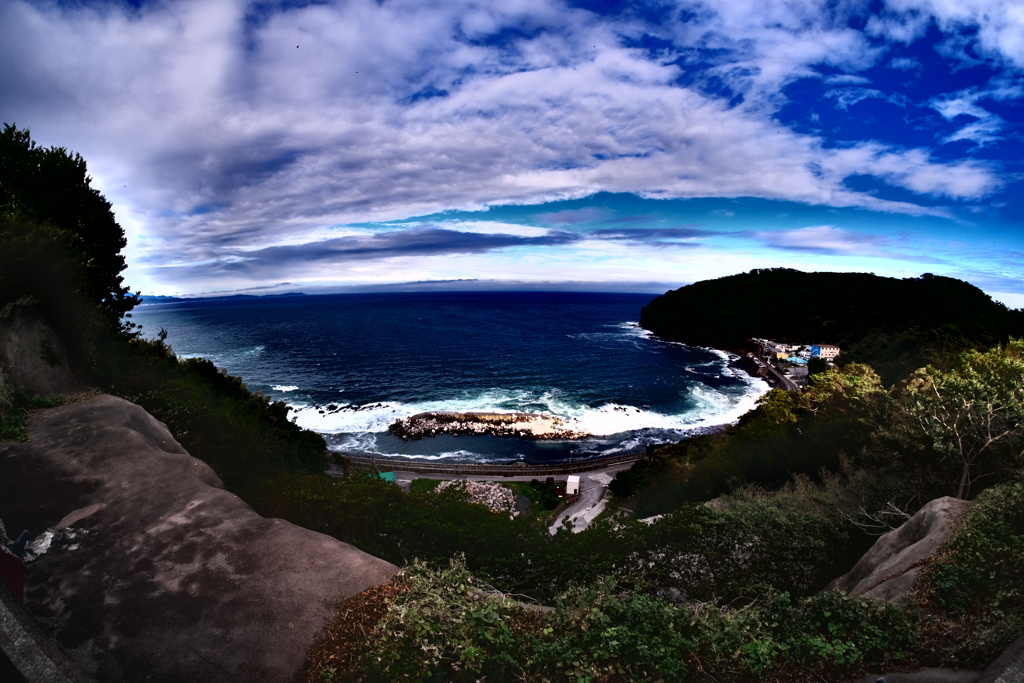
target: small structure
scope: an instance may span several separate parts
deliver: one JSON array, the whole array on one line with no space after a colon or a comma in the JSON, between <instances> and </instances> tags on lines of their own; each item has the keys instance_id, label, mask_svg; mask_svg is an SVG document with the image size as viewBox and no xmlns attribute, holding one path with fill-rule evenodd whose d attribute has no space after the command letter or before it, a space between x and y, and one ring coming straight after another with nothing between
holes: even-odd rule
<instances>
[{"instance_id":1,"label":"small structure","mask_svg":"<svg viewBox=\"0 0 1024 683\"><path fill-rule=\"evenodd\" d=\"M580 476L578 475L567 475L566 494L575 496L579 494Z\"/></svg>"},{"instance_id":2,"label":"small structure","mask_svg":"<svg viewBox=\"0 0 1024 683\"><path fill-rule=\"evenodd\" d=\"M820 358L827 360L832 360L840 354L840 347L828 344L816 344L811 346L811 357Z\"/></svg>"}]
</instances>

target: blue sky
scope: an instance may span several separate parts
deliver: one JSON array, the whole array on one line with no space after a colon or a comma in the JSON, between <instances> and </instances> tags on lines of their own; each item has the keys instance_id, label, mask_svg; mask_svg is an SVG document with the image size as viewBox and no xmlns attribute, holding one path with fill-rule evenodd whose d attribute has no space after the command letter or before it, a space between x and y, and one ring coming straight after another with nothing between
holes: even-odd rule
<instances>
[{"instance_id":1,"label":"blue sky","mask_svg":"<svg viewBox=\"0 0 1024 683\"><path fill-rule=\"evenodd\" d=\"M112 0L0 0L0 121L30 128L36 141L80 151L129 236L127 281L136 289L163 294L394 286L409 282L472 288L538 287L656 291L703 279L771 265L909 276L930 272L964 278L1014 307L1024 305L1024 4L1008 0L731 0L727 2L374 1Z\"/></svg>"}]
</instances>

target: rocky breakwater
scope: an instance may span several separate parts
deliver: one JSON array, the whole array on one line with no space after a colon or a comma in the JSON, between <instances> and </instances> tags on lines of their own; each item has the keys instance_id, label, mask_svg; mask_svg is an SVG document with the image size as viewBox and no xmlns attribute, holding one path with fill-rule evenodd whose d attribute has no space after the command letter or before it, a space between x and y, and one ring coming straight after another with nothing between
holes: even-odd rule
<instances>
[{"instance_id":1,"label":"rocky breakwater","mask_svg":"<svg viewBox=\"0 0 1024 683\"><path fill-rule=\"evenodd\" d=\"M578 439L590 436L586 431L572 429L564 419L549 415L528 413L440 412L426 412L396 421L389 426L388 432L406 441L415 440L442 434L457 435L483 435L537 439Z\"/></svg>"}]
</instances>

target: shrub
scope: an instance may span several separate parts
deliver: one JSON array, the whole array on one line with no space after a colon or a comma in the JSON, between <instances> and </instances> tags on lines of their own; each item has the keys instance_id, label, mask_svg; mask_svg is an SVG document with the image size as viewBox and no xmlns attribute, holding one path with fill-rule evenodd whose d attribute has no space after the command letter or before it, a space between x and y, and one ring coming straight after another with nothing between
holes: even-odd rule
<instances>
[{"instance_id":1,"label":"shrub","mask_svg":"<svg viewBox=\"0 0 1024 683\"><path fill-rule=\"evenodd\" d=\"M771 679L802 674L808 678L840 680L865 668L901 661L918 645L916 612L882 602L848 598L832 592L794 601L788 594L769 591L740 609L698 603L675 605L650 595L617 592L613 581L600 580L583 587L570 588L557 597L553 612L540 612L484 585L469 573L458 557L444 570L416 563L399 574L407 590L396 599L377 630L365 663L371 680L532 681L661 681Z\"/></svg>"},{"instance_id":2,"label":"shrub","mask_svg":"<svg viewBox=\"0 0 1024 683\"><path fill-rule=\"evenodd\" d=\"M938 629L954 635L937 646L940 655L955 662L983 667L1024 631L1024 475L1018 474L1016 479L988 489L979 495L974 505L967 513L963 523L942 547L938 560L925 569L919 582L925 601L934 609L932 618L945 625Z\"/></svg>"},{"instance_id":3,"label":"shrub","mask_svg":"<svg viewBox=\"0 0 1024 683\"><path fill-rule=\"evenodd\" d=\"M5 372L0 365L0 419L4 419L8 417L13 410L14 406L14 389L12 385L9 381Z\"/></svg>"}]
</instances>

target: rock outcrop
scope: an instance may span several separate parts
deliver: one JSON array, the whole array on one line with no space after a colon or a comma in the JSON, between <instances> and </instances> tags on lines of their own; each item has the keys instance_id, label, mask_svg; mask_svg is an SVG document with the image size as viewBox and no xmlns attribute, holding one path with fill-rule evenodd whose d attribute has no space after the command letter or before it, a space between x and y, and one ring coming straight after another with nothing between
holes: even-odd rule
<instances>
[{"instance_id":1,"label":"rock outcrop","mask_svg":"<svg viewBox=\"0 0 1024 683\"><path fill-rule=\"evenodd\" d=\"M841 590L853 595L899 601L909 594L922 568L954 530L970 502L950 497L943 497L929 502L900 527L881 536L850 572L831 582L827 588Z\"/></svg>"},{"instance_id":2,"label":"rock outcrop","mask_svg":"<svg viewBox=\"0 0 1024 683\"><path fill-rule=\"evenodd\" d=\"M10 306L0 312L0 366L6 373L11 383L32 394L49 395L69 395L81 392L88 388L76 378L71 368L63 342L38 314L22 307Z\"/></svg>"},{"instance_id":3,"label":"rock outcrop","mask_svg":"<svg viewBox=\"0 0 1024 683\"><path fill-rule=\"evenodd\" d=\"M516 494L506 486L491 482L482 482L462 480L447 480L438 485L436 492L440 493L448 488L460 488L465 491L471 502L485 504L491 511L510 513L514 516L518 514L516 510Z\"/></svg>"},{"instance_id":4,"label":"rock outcrop","mask_svg":"<svg viewBox=\"0 0 1024 683\"><path fill-rule=\"evenodd\" d=\"M332 538L277 519L265 519L226 489L209 466L188 455L163 425L137 405L106 395L36 413L29 428L29 443L0 442L0 516L12 530L26 528L37 537L31 548L41 555L27 567L25 603L44 627L83 669L102 682L153 681L288 681L301 667L306 650L334 615L334 607L342 600L389 579L397 568Z\"/></svg>"}]
</instances>

